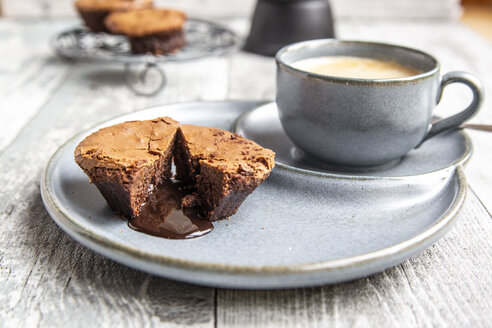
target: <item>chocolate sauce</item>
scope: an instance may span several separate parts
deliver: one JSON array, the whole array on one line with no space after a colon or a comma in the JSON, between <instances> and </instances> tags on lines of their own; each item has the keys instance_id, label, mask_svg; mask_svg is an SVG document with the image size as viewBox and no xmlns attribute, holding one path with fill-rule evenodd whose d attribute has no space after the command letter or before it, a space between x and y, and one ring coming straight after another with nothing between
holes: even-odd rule
<instances>
[{"instance_id":1,"label":"chocolate sauce","mask_svg":"<svg viewBox=\"0 0 492 328\"><path fill-rule=\"evenodd\" d=\"M149 198L147 202L141 209L139 215L128 222L128 226L137 231L152 235L169 239L186 239L199 237L209 233L214 228L210 221L201 219L196 210L192 208L181 208L181 199L187 194L177 186L179 185L167 181L160 184L156 190Z\"/></svg>"}]
</instances>

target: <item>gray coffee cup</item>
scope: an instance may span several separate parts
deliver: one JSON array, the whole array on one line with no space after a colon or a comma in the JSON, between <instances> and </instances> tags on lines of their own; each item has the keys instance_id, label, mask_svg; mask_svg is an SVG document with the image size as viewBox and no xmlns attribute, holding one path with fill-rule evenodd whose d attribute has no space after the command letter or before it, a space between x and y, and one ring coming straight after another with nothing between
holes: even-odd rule
<instances>
[{"instance_id":1,"label":"gray coffee cup","mask_svg":"<svg viewBox=\"0 0 492 328\"><path fill-rule=\"evenodd\" d=\"M302 42L289 45L283 48L276 53L277 73L277 93L276 100L282 126L295 145L308 154L320 160L340 166L358 167L379 166L400 158L426 140L444 131L458 127L477 113L482 102L483 96L481 82L472 74L464 72L451 72L440 77L440 64L433 56L421 51L405 47L383 43L322 39ZM422 72L410 77L386 79L365 79L338 77L307 72L291 66L299 60L324 56L343 56L362 57L393 61ZM439 103L444 86L456 82L465 84L472 90L473 100L467 108L455 115L431 123L432 113L435 107Z\"/></svg>"}]
</instances>

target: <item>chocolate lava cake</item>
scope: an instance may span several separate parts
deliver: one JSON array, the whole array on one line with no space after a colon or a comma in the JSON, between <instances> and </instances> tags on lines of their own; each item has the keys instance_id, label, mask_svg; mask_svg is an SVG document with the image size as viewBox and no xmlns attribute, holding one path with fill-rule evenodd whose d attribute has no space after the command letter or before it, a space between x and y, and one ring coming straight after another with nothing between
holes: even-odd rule
<instances>
[{"instance_id":1,"label":"chocolate lava cake","mask_svg":"<svg viewBox=\"0 0 492 328\"><path fill-rule=\"evenodd\" d=\"M108 16L109 13L116 11L123 11L137 9L153 8L153 0L75 0L75 6L86 26L93 32L108 32L103 20Z\"/></svg>"},{"instance_id":2,"label":"chocolate lava cake","mask_svg":"<svg viewBox=\"0 0 492 328\"><path fill-rule=\"evenodd\" d=\"M75 160L97 187L114 211L130 219L138 215L140 208L147 200L158 184L171 177L172 156L176 167L176 177L182 192L181 206L197 212L201 218L213 221L224 219L234 214L247 196L268 177L274 166L274 152L240 136L225 130L191 125L182 125L167 117L152 120L127 122L101 129L86 138L75 149Z\"/></svg>"},{"instance_id":3,"label":"chocolate lava cake","mask_svg":"<svg viewBox=\"0 0 492 328\"><path fill-rule=\"evenodd\" d=\"M178 122L166 117L162 117L152 120L127 122L104 128L92 134L86 138L75 148L75 159L77 163L89 177L99 190L113 211L128 218L138 215L140 207L147 199L149 195L160 182L171 177L172 158Z\"/></svg>"},{"instance_id":4,"label":"chocolate lava cake","mask_svg":"<svg viewBox=\"0 0 492 328\"><path fill-rule=\"evenodd\" d=\"M274 152L236 134L225 130L191 125L181 125L177 134L174 157L177 173L176 178L192 188L195 193L183 199L183 207L200 205L202 217L214 221L229 217L234 214L247 196L268 177L274 166Z\"/></svg>"},{"instance_id":5,"label":"chocolate lava cake","mask_svg":"<svg viewBox=\"0 0 492 328\"><path fill-rule=\"evenodd\" d=\"M184 37L183 26L186 20L186 15L181 11L169 9L146 9L142 10L135 10L123 12L115 12L110 14L105 20L106 26L111 33L126 35L129 39L132 53L139 54L151 53L155 55L161 55L174 52L184 46L186 42Z\"/></svg>"}]
</instances>

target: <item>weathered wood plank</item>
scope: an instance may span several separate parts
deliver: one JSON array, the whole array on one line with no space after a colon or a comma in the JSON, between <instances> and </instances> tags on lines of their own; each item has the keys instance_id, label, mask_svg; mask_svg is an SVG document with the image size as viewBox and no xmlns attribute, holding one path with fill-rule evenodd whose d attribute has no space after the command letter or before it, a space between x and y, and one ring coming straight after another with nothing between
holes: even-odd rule
<instances>
[{"instance_id":1,"label":"weathered wood plank","mask_svg":"<svg viewBox=\"0 0 492 328\"><path fill-rule=\"evenodd\" d=\"M492 321L492 304L489 299L492 294L492 277L490 266L492 259L492 242L489 237L492 233L492 220L475 195L471 191L455 228L429 249L398 266L382 273L352 282L318 288L272 291L258 291L218 290L217 311L217 327L242 327L250 325L257 327L434 327L488 327Z\"/></svg>"},{"instance_id":2,"label":"weathered wood plank","mask_svg":"<svg viewBox=\"0 0 492 328\"><path fill-rule=\"evenodd\" d=\"M0 60L0 151L13 140L22 128L35 114L40 107L49 99L56 88L67 78L70 71L71 65L53 56L48 44L50 37L59 30L67 26L67 21L59 21L51 23L37 21L22 23L13 20L1 19L0 24L1 55Z\"/></svg>"},{"instance_id":3,"label":"weathered wood plank","mask_svg":"<svg viewBox=\"0 0 492 328\"><path fill-rule=\"evenodd\" d=\"M231 57L230 84L229 95L229 99L243 99L274 100L275 96L275 66L273 58L247 53L240 53Z\"/></svg>"}]
</instances>

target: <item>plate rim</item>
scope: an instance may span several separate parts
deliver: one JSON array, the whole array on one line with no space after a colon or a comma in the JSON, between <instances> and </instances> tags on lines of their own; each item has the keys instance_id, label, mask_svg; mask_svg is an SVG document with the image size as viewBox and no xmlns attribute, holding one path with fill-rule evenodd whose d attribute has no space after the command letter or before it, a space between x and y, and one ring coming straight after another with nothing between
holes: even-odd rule
<instances>
[{"instance_id":1,"label":"plate rim","mask_svg":"<svg viewBox=\"0 0 492 328\"><path fill-rule=\"evenodd\" d=\"M373 176L368 173L368 175L363 175L351 174L350 172L344 173L334 173L318 171L300 168L287 164L281 162L276 159L275 160L276 167L298 173L322 178L341 179L353 179L366 181L369 180L400 180L409 178L413 179L422 177L423 179L427 176L447 171L458 166L465 166L470 159L474 151L473 144L470 137L463 129L459 129L459 132L463 137L465 141L465 153L458 159L447 166L436 170L412 175L390 176ZM247 111L239 116L237 120L233 123L232 132L238 133L240 126L246 119L249 116L258 110L272 106L276 106L276 102L273 101L268 103L260 105Z\"/></svg>"},{"instance_id":2,"label":"plate rim","mask_svg":"<svg viewBox=\"0 0 492 328\"><path fill-rule=\"evenodd\" d=\"M84 130L62 144L50 157L41 176L40 189L43 202L49 214L58 226L78 242L99 253L102 252L94 247L94 245L111 252L103 254L107 257L120 263L123 262L111 253L115 252L137 261L143 261L147 263L182 270L186 270L210 272L220 274L231 274L276 275L283 275L328 272L341 270L362 265L368 265L392 256L400 254L404 255L409 252L428 242L432 243L435 236L439 238L441 232L446 232L457 219L456 215L462 207L467 193L467 186L466 177L461 165L456 165L447 179L451 180L456 177L458 189L454 198L446 212L430 226L418 234L402 242L374 251L354 256L331 260L309 263L289 265L259 266L237 265L213 263L185 260L168 256L156 255L148 253L104 237L94 234L72 219L55 197L51 182L53 171L57 166L58 160L67 146L78 138L96 128L110 121L122 119L127 116L142 112L179 105L185 107L195 104L212 104L218 101L207 101L203 102L197 101L154 106L142 110L123 114ZM219 101L223 103L238 103L235 101Z\"/></svg>"}]
</instances>

